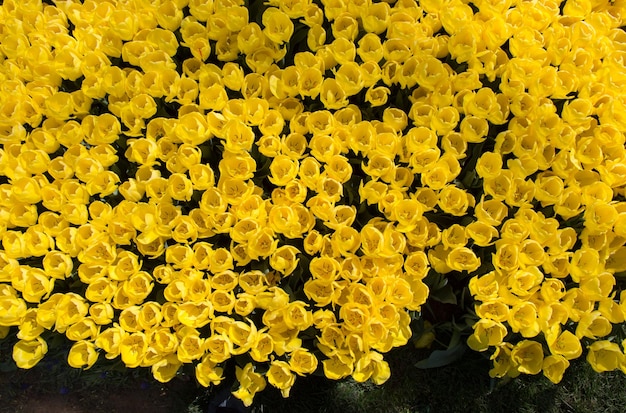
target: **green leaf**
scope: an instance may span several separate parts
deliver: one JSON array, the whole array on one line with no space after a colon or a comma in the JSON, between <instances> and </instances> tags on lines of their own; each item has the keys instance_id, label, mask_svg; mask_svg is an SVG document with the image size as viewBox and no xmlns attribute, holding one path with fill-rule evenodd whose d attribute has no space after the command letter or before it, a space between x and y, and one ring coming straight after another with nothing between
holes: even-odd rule
<instances>
[{"instance_id":1,"label":"green leaf","mask_svg":"<svg viewBox=\"0 0 626 413\"><path fill-rule=\"evenodd\" d=\"M429 287L430 291L435 291L447 285L447 279L441 274L437 272L431 268L423 281Z\"/></svg>"},{"instance_id":2,"label":"green leaf","mask_svg":"<svg viewBox=\"0 0 626 413\"><path fill-rule=\"evenodd\" d=\"M449 349L457 346L461 344L461 331L458 326L453 320L452 323L453 329L452 333L452 336L450 340L450 342L448 346Z\"/></svg>"},{"instance_id":3,"label":"green leaf","mask_svg":"<svg viewBox=\"0 0 626 413\"><path fill-rule=\"evenodd\" d=\"M430 293L430 297L439 302L447 304L452 304L457 305L457 298L450 284L445 284L445 285Z\"/></svg>"},{"instance_id":4,"label":"green leaf","mask_svg":"<svg viewBox=\"0 0 626 413\"><path fill-rule=\"evenodd\" d=\"M466 346L462 344L457 344L445 350L436 350L432 352L430 356L426 359L419 362L415 364L416 367L422 369L436 368L445 366L453 363L458 360L462 357L466 350Z\"/></svg>"}]
</instances>

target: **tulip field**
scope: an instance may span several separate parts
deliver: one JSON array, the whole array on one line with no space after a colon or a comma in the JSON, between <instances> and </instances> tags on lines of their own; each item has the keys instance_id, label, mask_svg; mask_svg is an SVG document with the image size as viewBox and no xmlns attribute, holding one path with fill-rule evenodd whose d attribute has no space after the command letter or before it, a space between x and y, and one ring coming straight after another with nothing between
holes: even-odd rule
<instances>
[{"instance_id":1,"label":"tulip field","mask_svg":"<svg viewBox=\"0 0 626 413\"><path fill-rule=\"evenodd\" d=\"M318 381L336 393L343 386L381 396L380 389L409 373L407 365L432 374L478 363L480 392L494 392L502 383L546 385L554 392L571 385L570 366L592 382L595 375L622 380L626 364L626 0L5 0L0 6L0 372L28 371L54 362L85 376L115 371L141 378L147 387L183 381L214 396L220 392L250 411L261 411L269 397L286 404L306 399L305 384ZM442 407L412 402L396 412ZM559 409L578 410L564 397Z\"/></svg>"}]
</instances>

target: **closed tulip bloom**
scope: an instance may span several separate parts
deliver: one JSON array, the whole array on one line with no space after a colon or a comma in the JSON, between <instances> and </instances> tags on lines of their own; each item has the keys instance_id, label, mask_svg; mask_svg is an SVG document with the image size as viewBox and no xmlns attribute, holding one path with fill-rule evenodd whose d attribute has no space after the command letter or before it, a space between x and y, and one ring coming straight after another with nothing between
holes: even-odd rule
<instances>
[{"instance_id":1,"label":"closed tulip bloom","mask_svg":"<svg viewBox=\"0 0 626 413\"><path fill-rule=\"evenodd\" d=\"M570 363L563 356L555 355L551 355L544 358L542 369L544 375L553 383L558 384L562 379L566 369L569 367Z\"/></svg>"},{"instance_id":2,"label":"closed tulip bloom","mask_svg":"<svg viewBox=\"0 0 626 413\"><path fill-rule=\"evenodd\" d=\"M88 369L92 367L95 363L97 361L98 355L95 344L89 341L82 340L75 343L70 349L68 356L68 364L75 368Z\"/></svg>"},{"instance_id":3,"label":"closed tulip bloom","mask_svg":"<svg viewBox=\"0 0 626 413\"><path fill-rule=\"evenodd\" d=\"M40 337L33 340L19 340L13 347L13 354L12 352L13 359L19 368L28 369L33 367L44 357L48 350L47 342Z\"/></svg>"}]
</instances>

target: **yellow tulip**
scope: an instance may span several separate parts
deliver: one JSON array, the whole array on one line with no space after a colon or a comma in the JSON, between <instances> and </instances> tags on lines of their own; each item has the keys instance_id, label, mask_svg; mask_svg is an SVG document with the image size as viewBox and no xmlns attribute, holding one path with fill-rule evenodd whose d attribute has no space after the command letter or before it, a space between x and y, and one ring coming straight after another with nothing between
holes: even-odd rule
<instances>
[{"instance_id":1,"label":"yellow tulip","mask_svg":"<svg viewBox=\"0 0 626 413\"><path fill-rule=\"evenodd\" d=\"M246 407L250 406L256 393L263 390L266 386L265 378L262 374L255 372L253 363L248 363L242 368L238 366L236 368L236 376L240 386L237 390L233 392L233 395L241 400Z\"/></svg>"},{"instance_id":2,"label":"yellow tulip","mask_svg":"<svg viewBox=\"0 0 626 413\"><path fill-rule=\"evenodd\" d=\"M195 369L196 377L198 381L202 386L207 387L212 384L217 386L223 379L223 367L218 367L216 363L209 359L209 356L205 356L201 362L197 364Z\"/></svg>"},{"instance_id":3,"label":"yellow tulip","mask_svg":"<svg viewBox=\"0 0 626 413\"><path fill-rule=\"evenodd\" d=\"M20 227L29 227L34 225L37 221L37 210L36 205L21 203L14 203L9 210L8 219L8 223L13 226ZM11 236L7 240L9 248L14 241L20 243L13 248L25 248L24 241L25 240ZM56 191L55 191L51 194L53 198L62 195ZM66 205L61 204L59 210L63 211ZM61 200L57 198L50 202L57 202ZM14 234L14 231L6 231L5 234L7 233ZM21 252L20 250L16 249L15 253ZM44 202L48 201L44 197ZM3 245L4 243L4 233L3 235Z\"/></svg>"},{"instance_id":4,"label":"yellow tulip","mask_svg":"<svg viewBox=\"0 0 626 413\"><path fill-rule=\"evenodd\" d=\"M239 285L245 292L256 296L267 288L267 276L261 271L254 270L252 271L246 271L239 275Z\"/></svg>"},{"instance_id":5,"label":"yellow tulip","mask_svg":"<svg viewBox=\"0 0 626 413\"><path fill-rule=\"evenodd\" d=\"M336 353L338 354L334 355L327 359L322 361L324 375L328 378L332 380L338 380L345 377L349 376L353 371L354 367L354 363L348 355Z\"/></svg>"},{"instance_id":6,"label":"yellow tulip","mask_svg":"<svg viewBox=\"0 0 626 413\"><path fill-rule=\"evenodd\" d=\"M475 221L466 226L466 231L469 236L473 240L475 244L479 246L484 247L491 245L495 242L491 241L499 235L498 230L492 226L482 221Z\"/></svg>"},{"instance_id":7,"label":"yellow tulip","mask_svg":"<svg viewBox=\"0 0 626 413\"><path fill-rule=\"evenodd\" d=\"M582 314L578 323L576 330L576 335L578 338L587 337L593 339L600 337L604 337L611 333L612 329L612 325L609 320L600 313L600 311L594 311Z\"/></svg>"},{"instance_id":8,"label":"yellow tulip","mask_svg":"<svg viewBox=\"0 0 626 413\"><path fill-rule=\"evenodd\" d=\"M90 306L89 311L90 316L97 325L105 326L111 324L113 319L114 313L113 307L108 303L95 303Z\"/></svg>"},{"instance_id":9,"label":"yellow tulip","mask_svg":"<svg viewBox=\"0 0 626 413\"><path fill-rule=\"evenodd\" d=\"M270 41L279 44L289 41L294 31L294 26L289 16L279 9L272 7L268 7L263 13L262 18L262 22L264 26L263 32Z\"/></svg>"},{"instance_id":10,"label":"yellow tulip","mask_svg":"<svg viewBox=\"0 0 626 413\"><path fill-rule=\"evenodd\" d=\"M286 245L280 247L276 249L270 257L270 263L271 267L278 271L286 276L291 274L296 268L298 264L299 260L295 255L301 252L296 248L292 246Z\"/></svg>"},{"instance_id":11,"label":"yellow tulip","mask_svg":"<svg viewBox=\"0 0 626 413\"><path fill-rule=\"evenodd\" d=\"M303 7L302 11L297 14L301 14L304 19L302 22L310 27L317 25L321 25L324 21L324 12L317 4L304 2L298 1L300 2L296 2L297 7ZM295 16L289 16L293 18L297 16ZM289 13L287 10L286 12L288 15Z\"/></svg>"},{"instance_id":12,"label":"yellow tulip","mask_svg":"<svg viewBox=\"0 0 626 413\"><path fill-rule=\"evenodd\" d=\"M201 328L209 323L212 317L214 309L212 303L209 301L197 302L199 303L189 302L185 302L179 305L176 314L177 319L185 326L196 328Z\"/></svg>"},{"instance_id":13,"label":"yellow tulip","mask_svg":"<svg viewBox=\"0 0 626 413\"><path fill-rule=\"evenodd\" d=\"M81 340L74 343L70 349L68 356L68 363L71 367L85 369L89 369L94 365L98 358L98 353L95 345L92 341Z\"/></svg>"},{"instance_id":14,"label":"yellow tulip","mask_svg":"<svg viewBox=\"0 0 626 413\"><path fill-rule=\"evenodd\" d=\"M476 314L482 319L486 319L495 321L502 322L506 321L508 317L509 307L505 304L499 301L492 299L483 302L476 306Z\"/></svg>"},{"instance_id":15,"label":"yellow tulip","mask_svg":"<svg viewBox=\"0 0 626 413\"><path fill-rule=\"evenodd\" d=\"M27 310L21 321L19 325L19 330L17 334L17 338L27 341L35 340L38 337L44 332L44 327L37 322L37 310L33 308Z\"/></svg>"},{"instance_id":16,"label":"yellow tulip","mask_svg":"<svg viewBox=\"0 0 626 413\"><path fill-rule=\"evenodd\" d=\"M270 182L277 186L284 186L293 180L297 176L299 168L299 161L290 159L287 155L279 155L273 159L270 165L270 170L271 174L269 177Z\"/></svg>"},{"instance_id":17,"label":"yellow tulip","mask_svg":"<svg viewBox=\"0 0 626 413\"><path fill-rule=\"evenodd\" d=\"M339 83L333 78L326 78L322 83L320 91L320 99L324 105L328 109L340 109L348 105L348 96L346 92Z\"/></svg>"},{"instance_id":18,"label":"yellow tulip","mask_svg":"<svg viewBox=\"0 0 626 413\"><path fill-rule=\"evenodd\" d=\"M538 319L537 306L531 302L523 301L512 307L509 312L508 322L511 327L512 331L521 333L523 337L534 337L539 333L540 329Z\"/></svg>"},{"instance_id":19,"label":"yellow tulip","mask_svg":"<svg viewBox=\"0 0 626 413\"><path fill-rule=\"evenodd\" d=\"M373 382L380 385L384 383L390 376L390 372L388 364L383 359L382 353L374 352L368 352L359 358L356 362L351 376L358 382L363 382L371 378Z\"/></svg>"},{"instance_id":20,"label":"yellow tulip","mask_svg":"<svg viewBox=\"0 0 626 413\"><path fill-rule=\"evenodd\" d=\"M205 340L205 347L208 352L207 357L211 362L215 363L219 363L227 360L231 357L233 348L233 343L227 335L223 334L213 334Z\"/></svg>"},{"instance_id":21,"label":"yellow tulip","mask_svg":"<svg viewBox=\"0 0 626 413\"><path fill-rule=\"evenodd\" d=\"M390 7L388 3L376 3L368 6L362 18L365 31L369 33L381 34L388 28L390 21Z\"/></svg>"},{"instance_id":22,"label":"yellow tulip","mask_svg":"<svg viewBox=\"0 0 626 413\"><path fill-rule=\"evenodd\" d=\"M179 369L183 363L179 361L175 354L169 354L153 364L151 368L153 376L158 382L164 383L168 382L175 377Z\"/></svg>"},{"instance_id":23,"label":"yellow tulip","mask_svg":"<svg viewBox=\"0 0 626 413\"><path fill-rule=\"evenodd\" d=\"M233 348L232 353L236 355L245 353L250 349L256 340L258 333L257 329L254 323L251 321L247 324L241 321L234 321L229 327L227 333L230 340L234 345Z\"/></svg>"},{"instance_id":24,"label":"yellow tulip","mask_svg":"<svg viewBox=\"0 0 626 413\"><path fill-rule=\"evenodd\" d=\"M503 324L497 321L485 319L480 319L474 326L474 332L468 339L467 343L469 347L476 351L485 351L491 346L498 346L502 343L504 338L507 334L507 329Z\"/></svg>"},{"instance_id":25,"label":"yellow tulip","mask_svg":"<svg viewBox=\"0 0 626 413\"><path fill-rule=\"evenodd\" d=\"M336 72L335 77L337 80L338 84L345 92L349 96L355 95L362 89L364 84L361 70L358 64L354 62L345 62Z\"/></svg>"},{"instance_id":26,"label":"yellow tulip","mask_svg":"<svg viewBox=\"0 0 626 413\"><path fill-rule=\"evenodd\" d=\"M307 45L312 52L315 52L319 50L325 45L327 37L325 30L321 24L314 24L310 26L307 35ZM316 97L317 95L315 92L311 93L307 92L307 96ZM320 83L321 84L322 77L319 75Z\"/></svg>"},{"instance_id":27,"label":"yellow tulip","mask_svg":"<svg viewBox=\"0 0 626 413\"><path fill-rule=\"evenodd\" d=\"M268 382L273 386L280 390L283 397L288 397L291 389L295 381L295 376L291 370L289 364L283 361L276 360L270 363L269 371L266 374Z\"/></svg>"},{"instance_id":28,"label":"yellow tulip","mask_svg":"<svg viewBox=\"0 0 626 413\"><path fill-rule=\"evenodd\" d=\"M600 373L608 371L613 371L619 368L624 362L624 355L617 343L607 341L606 339L601 341L596 341L589 346L587 357L587 361L596 372Z\"/></svg>"},{"instance_id":29,"label":"yellow tulip","mask_svg":"<svg viewBox=\"0 0 626 413\"><path fill-rule=\"evenodd\" d=\"M593 274L603 271L603 265L600 258L599 252L590 248L583 247L575 251L571 261L570 268L572 279L577 282L580 282L588 278L593 277Z\"/></svg>"},{"instance_id":30,"label":"yellow tulip","mask_svg":"<svg viewBox=\"0 0 626 413\"><path fill-rule=\"evenodd\" d=\"M308 280L305 284L303 289L306 296L314 301L318 307L323 307L331 303L334 297L337 287L336 282L320 280Z\"/></svg>"},{"instance_id":31,"label":"yellow tulip","mask_svg":"<svg viewBox=\"0 0 626 413\"><path fill-rule=\"evenodd\" d=\"M89 317L86 317L72 325L67 329L65 333L68 338L73 341L90 340L94 339L99 333L99 328L94 321L94 320Z\"/></svg>"},{"instance_id":32,"label":"yellow tulip","mask_svg":"<svg viewBox=\"0 0 626 413\"><path fill-rule=\"evenodd\" d=\"M19 340L13 347L13 351L12 355L17 367L24 369L29 369L33 367L44 357L48 350L47 342L40 337L38 337L33 340Z\"/></svg>"},{"instance_id":33,"label":"yellow tulip","mask_svg":"<svg viewBox=\"0 0 626 413\"><path fill-rule=\"evenodd\" d=\"M233 310L236 303L235 295L232 291L216 290L210 295L210 299L214 307L214 310L223 313L231 314Z\"/></svg>"},{"instance_id":34,"label":"yellow tulip","mask_svg":"<svg viewBox=\"0 0 626 413\"><path fill-rule=\"evenodd\" d=\"M571 332L567 330L560 332L560 327L555 330L550 330L546 335L549 348L552 354L562 356L568 360L571 360L579 357L582 353L582 347L579 338Z\"/></svg>"},{"instance_id":35,"label":"yellow tulip","mask_svg":"<svg viewBox=\"0 0 626 413\"><path fill-rule=\"evenodd\" d=\"M530 340L523 340L516 345L511 352L511 358L520 372L527 374L538 374L542 369L544 358L543 350L540 343Z\"/></svg>"},{"instance_id":36,"label":"yellow tulip","mask_svg":"<svg viewBox=\"0 0 626 413\"><path fill-rule=\"evenodd\" d=\"M145 355L148 349L148 344L146 335L141 332L136 332L129 335L126 335L121 338L119 342L119 350L122 360L127 367L132 368L139 366L142 362Z\"/></svg>"},{"instance_id":37,"label":"yellow tulip","mask_svg":"<svg viewBox=\"0 0 626 413\"><path fill-rule=\"evenodd\" d=\"M247 65L256 73L263 74L267 72L272 66L275 60L279 60L281 54L284 54L285 49L281 49L268 47L261 47L254 50L251 54L247 55L245 60Z\"/></svg>"},{"instance_id":38,"label":"yellow tulip","mask_svg":"<svg viewBox=\"0 0 626 413\"><path fill-rule=\"evenodd\" d=\"M198 360L204 355L205 349L205 339L201 338L198 331L194 328L188 327L184 327L177 332L177 334L180 338L176 354L178 360L182 363L190 363L194 360Z\"/></svg>"},{"instance_id":39,"label":"yellow tulip","mask_svg":"<svg viewBox=\"0 0 626 413\"><path fill-rule=\"evenodd\" d=\"M562 379L565 371L569 366L569 361L562 356L558 355L550 355L545 358L543 362L542 369L544 375L553 383L558 384Z\"/></svg>"},{"instance_id":40,"label":"yellow tulip","mask_svg":"<svg viewBox=\"0 0 626 413\"><path fill-rule=\"evenodd\" d=\"M297 374L302 376L313 373L317 369L318 361L316 357L306 349L300 348L295 350L290 354L289 363L290 370Z\"/></svg>"},{"instance_id":41,"label":"yellow tulip","mask_svg":"<svg viewBox=\"0 0 626 413\"><path fill-rule=\"evenodd\" d=\"M483 178L494 178L498 176L502 167L502 158L500 154L491 152L484 152L478 160L476 166L476 172Z\"/></svg>"},{"instance_id":42,"label":"yellow tulip","mask_svg":"<svg viewBox=\"0 0 626 413\"><path fill-rule=\"evenodd\" d=\"M510 291L519 297L527 297L536 292L543 280L543 275L537 267L525 267L527 268L517 270L510 274L508 281L508 287Z\"/></svg>"},{"instance_id":43,"label":"yellow tulip","mask_svg":"<svg viewBox=\"0 0 626 413\"><path fill-rule=\"evenodd\" d=\"M149 347L153 349L157 353L161 355L172 354L176 352L179 342L178 337L173 333L172 333L168 327L156 327L150 331L149 336Z\"/></svg>"},{"instance_id":44,"label":"yellow tulip","mask_svg":"<svg viewBox=\"0 0 626 413\"><path fill-rule=\"evenodd\" d=\"M366 92L365 99L367 103L374 107L382 106L386 104L390 93L391 93L387 87L381 86L370 86Z\"/></svg>"},{"instance_id":45,"label":"yellow tulip","mask_svg":"<svg viewBox=\"0 0 626 413\"><path fill-rule=\"evenodd\" d=\"M321 248L324 240L321 234L317 231L313 229L313 230L309 231L304 239L303 244L304 249L306 253L312 255L318 252Z\"/></svg>"},{"instance_id":46,"label":"yellow tulip","mask_svg":"<svg viewBox=\"0 0 626 413\"><path fill-rule=\"evenodd\" d=\"M22 267L24 274L24 284L22 290L22 297L28 302L37 303L46 298L50 295L54 287L55 279L47 276L43 270L41 269L30 267Z\"/></svg>"},{"instance_id":47,"label":"yellow tulip","mask_svg":"<svg viewBox=\"0 0 626 413\"><path fill-rule=\"evenodd\" d=\"M454 247L447 255L446 260L446 264L452 269L458 271L465 271L472 272L476 270L480 267L481 263L480 259L476 255L471 249L464 247Z\"/></svg>"},{"instance_id":48,"label":"yellow tulip","mask_svg":"<svg viewBox=\"0 0 626 413\"><path fill-rule=\"evenodd\" d=\"M514 364L511 358L511 352L513 345L509 343L504 343L497 347L490 358L493 362L493 368L489 372L490 377L517 377L520 373Z\"/></svg>"}]
</instances>

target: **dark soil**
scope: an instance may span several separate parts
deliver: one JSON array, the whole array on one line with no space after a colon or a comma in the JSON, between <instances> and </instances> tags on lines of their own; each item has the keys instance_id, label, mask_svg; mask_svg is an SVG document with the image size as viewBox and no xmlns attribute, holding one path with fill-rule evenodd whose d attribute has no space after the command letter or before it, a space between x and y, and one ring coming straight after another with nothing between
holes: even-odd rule
<instances>
[{"instance_id":1,"label":"dark soil","mask_svg":"<svg viewBox=\"0 0 626 413\"><path fill-rule=\"evenodd\" d=\"M76 372L56 374L52 371L46 371L45 366L36 367L28 371L20 370L0 373L0 413L168 413L185 412L188 406L202 390L188 377L175 378L170 383L162 384L140 374L91 374L87 372Z\"/></svg>"}]
</instances>

